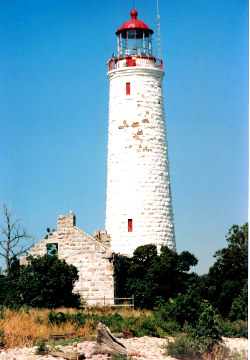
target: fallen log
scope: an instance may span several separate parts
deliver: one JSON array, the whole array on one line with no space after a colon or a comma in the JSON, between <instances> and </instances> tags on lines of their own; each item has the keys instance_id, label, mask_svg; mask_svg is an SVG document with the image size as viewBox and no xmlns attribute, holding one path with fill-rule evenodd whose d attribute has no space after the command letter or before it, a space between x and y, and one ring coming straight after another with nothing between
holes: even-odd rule
<instances>
[{"instance_id":1,"label":"fallen log","mask_svg":"<svg viewBox=\"0 0 250 360\"><path fill-rule=\"evenodd\" d=\"M86 359L86 358L84 354L74 353L66 353L59 351L53 351L49 352L49 355L56 357L65 358L63 359L70 360L81 360Z\"/></svg>"},{"instance_id":2,"label":"fallen log","mask_svg":"<svg viewBox=\"0 0 250 360\"><path fill-rule=\"evenodd\" d=\"M92 353L91 354L91 355L100 354L127 354L128 352L127 348L122 343L115 339L115 338L111 333L108 327L107 327L103 324L100 322L98 325L97 344L94 348Z\"/></svg>"},{"instance_id":3,"label":"fallen log","mask_svg":"<svg viewBox=\"0 0 250 360\"><path fill-rule=\"evenodd\" d=\"M126 339L133 338L133 334L129 331L124 331L120 333L113 333L113 336L116 338L122 338Z\"/></svg>"}]
</instances>

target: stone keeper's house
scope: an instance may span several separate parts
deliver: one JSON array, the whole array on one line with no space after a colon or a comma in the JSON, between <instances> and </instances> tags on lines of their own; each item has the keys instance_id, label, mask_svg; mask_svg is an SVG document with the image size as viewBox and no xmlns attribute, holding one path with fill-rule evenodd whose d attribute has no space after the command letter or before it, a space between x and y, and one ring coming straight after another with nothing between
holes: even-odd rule
<instances>
[{"instance_id":1,"label":"stone keeper's house","mask_svg":"<svg viewBox=\"0 0 250 360\"><path fill-rule=\"evenodd\" d=\"M79 280L75 283L74 292L79 293L88 305L93 305L102 304L110 305L114 303L114 256L110 247L110 238L106 231L95 231L93 238L75 226L75 215L72 213L65 216L58 216L57 221L57 230L52 233L48 238L40 241L30 250L29 255L36 256L42 256L48 253L52 249L56 249L59 259L63 259L69 264L76 266L78 270ZM21 265L26 263L26 257L21 257L20 261Z\"/></svg>"}]
</instances>

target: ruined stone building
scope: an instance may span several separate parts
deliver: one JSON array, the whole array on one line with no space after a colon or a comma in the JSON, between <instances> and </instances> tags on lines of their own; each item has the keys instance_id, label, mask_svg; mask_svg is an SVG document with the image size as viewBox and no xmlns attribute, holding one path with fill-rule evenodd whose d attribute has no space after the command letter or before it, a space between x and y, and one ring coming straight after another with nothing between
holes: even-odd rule
<instances>
[{"instance_id":1,"label":"ruined stone building","mask_svg":"<svg viewBox=\"0 0 250 360\"><path fill-rule=\"evenodd\" d=\"M79 293L86 302L90 305L94 305L99 303L103 303L104 297L107 305L114 303L114 275L113 254L110 247L110 239L106 231L96 231L93 238L75 226L75 214L70 214L65 216L58 216L57 221L57 230L52 233L47 239L43 239L30 250L29 255L36 256L42 256L48 253L53 249L55 250L59 259L65 260L68 264L72 264L77 267L78 271L79 279L75 284L74 291ZM26 263L26 257L21 257L20 261L21 265Z\"/></svg>"}]
</instances>

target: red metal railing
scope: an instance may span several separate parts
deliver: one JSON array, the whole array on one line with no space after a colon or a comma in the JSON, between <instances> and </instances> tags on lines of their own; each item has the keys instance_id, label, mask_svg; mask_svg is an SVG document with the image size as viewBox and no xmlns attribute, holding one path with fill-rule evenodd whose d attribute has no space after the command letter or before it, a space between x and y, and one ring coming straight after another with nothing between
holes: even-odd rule
<instances>
[{"instance_id":1,"label":"red metal railing","mask_svg":"<svg viewBox=\"0 0 250 360\"><path fill-rule=\"evenodd\" d=\"M135 60L140 59L152 60L154 62L154 66L157 68L162 69L163 67L163 63L162 59L158 59L152 56L146 56L136 55L134 56L124 56L120 58L113 58L108 61L108 65L109 71L123 67L143 66L148 67L152 67L152 62L148 64L145 62L141 64Z\"/></svg>"}]
</instances>

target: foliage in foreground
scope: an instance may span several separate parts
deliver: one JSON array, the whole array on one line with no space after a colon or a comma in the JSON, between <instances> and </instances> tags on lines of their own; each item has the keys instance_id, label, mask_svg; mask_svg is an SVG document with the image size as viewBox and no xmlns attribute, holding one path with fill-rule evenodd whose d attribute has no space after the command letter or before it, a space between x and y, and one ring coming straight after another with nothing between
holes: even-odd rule
<instances>
[{"instance_id":1,"label":"foliage in foreground","mask_svg":"<svg viewBox=\"0 0 250 360\"><path fill-rule=\"evenodd\" d=\"M38 355L47 355L49 351L48 352L48 347L46 346L46 342L43 338L42 340L38 342L37 346L38 346L36 351L35 354Z\"/></svg>"},{"instance_id":2,"label":"foliage in foreground","mask_svg":"<svg viewBox=\"0 0 250 360\"><path fill-rule=\"evenodd\" d=\"M229 231L228 240L228 248L220 250L215 254L217 260L210 270L208 275L200 276L193 273L189 273L190 267L197 263L196 258L188 252L184 252L179 255L166 247L162 247L162 252L158 256L155 245L147 245L137 248L132 259L123 259L123 266L118 278L122 284L125 297L134 294L137 306L155 310L150 312L143 311L136 315L133 311L124 315L120 311L100 310L96 312L71 310L53 311L47 311L46 316L40 312L33 320L33 324L26 325L22 336L22 324L30 320L20 320L25 315L37 310L28 307L44 307L49 308L79 306L79 297L72 293L74 282L78 277L76 268L60 260L55 256L46 256L38 258L28 257L28 265L20 266L14 262L9 275L0 279L0 303L17 310L22 306L21 310L15 312L16 321L10 318L6 324L6 314L9 310L4 308L0 309L0 346L18 346L21 340L26 344L28 338L35 342L40 341L46 336L56 334L66 334L66 337L88 337L94 335L99 321L107 325L113 333L127 331L138 337L145 335L164 338L181 332L185 334L176 336L174 342L168 343L168 353L176 358L199 359L234 359L241 360L235 357L220 345L222 336L233 337L247 337L247 326L246 322L247 308L247 224L241 227L233 226ZM43 351L42 341L38 347Z\"/></svg>"},{"instance_id":3,"label":"foliage in foreground","mask_svg":"<svg viewBox=\"0 0 250 360\"><path fill-rule=\"evenodd\" d=\"M111 356L111 360L131 360L133 359L129 356L124 354L112 354Z\"/></svg>"},{"instance_id":4,"label":"foliage in foreground","mask_svg":"<svg viewBox=\"0 0 250 360\"><path fill-rule=\"evenodd\" d=\"M135 307L143 309L153 309L154 307L167 302L171 298L175 297L178 293L186 291L189 280L195 275L188 273L191 267L197 264L197 260L195 256L187 251L183 251L180 255L166 246L162 246L160 254L157 254L157 250L156 246L152 244L147 245L139 246L134 252L132 258L121 257L119 260L121 264L117 270L118 288L119 296L134 296L135 302Z\"/></svg>"},{"instance_id":5,"label":"foliage in foreground","mask_svg":"<svg viewBox=\"0 0 250 360\"><path fill-rule=\"evenodd\" d=\"M167 354L178 359L201 360L223 360L227 359L242 360L247 358L245 356L238 353L231 353L229 349L222 345L222 334L221 323L212 306L206 302L207 303L203 303L203 309L200 315L195 328L192 328L188 323L183 327L184 333L177 335L173 341L168 342L167 349Z\"/></svg>"},{"instance_id":6,"label":"foliage in foreground","mask_svg":"<svg viewBox=\"0 0 250 360\"><path fill-rule=\"evenodd\" d=\"M42 310L24 307L18 310L12 310L5 308L1 308L0 325L0 330L2 330L2 337L0 332L0 343L6 347L14 347L27 345L32 346L39 343L44 339L50 339L54 335L64 335L64 340L59 340L63 346L74 340L76 342L78 338L91 340L94 335L95 337L99 320L109 327L112 333L123 332L131 332L133 336L137 337L146 336L151 336L163 338L168 338L169 335L174 336L182 331L194 334L197 330L189 325L184 325L183 329L175 322L168 318L165 314L160 311L142 311L127 309L112 310L108 308L89 310L80 310L63 308L55 310L44 309ZM204 330L202 326L202 321L206 321L207 312L206 307L209 304L205 304L205 314L200 318L199 331L209 336L210 329ZM242 327L247 334L247 324L242 322ZM220 324L220 319L215 316L216 323ZM234 333L234 337L240 337L240 333ZM213 313L213 309L209 309L208 313ZM50 344L54 342L56 340L50 340ZM213 331L218 331L216 326ZM229 322L227 325L229 330ZM223 332L220 333L225 336Z\"/></svg>"},{"instance_id":7,"label":"foliage in foreground","mask_svg":"<svg viewBox=\"0 0 250 360\"><path fill-rule=\"evenodd\" d=\"M222 340L222 333L219 326L220 325L218 317L215 312L211 305L206 302L203 303L203 308L200 314L197 322L195 328L191 327L189 324L185 324L183 329L185 333L180 335L176 338L174 342L169 343L167 350L169 355L177 357L181 359L183 357L189 357L192 355L194 359L198 359L202 357L202 354L212 352L214 348L219 346Z\"/></svg>"},{"instance_id":8,"label":"foliage in foreground","mask_svg":"<svg viewBox=\"0 0 250 360\"><path fill-rule=\"evenodd\" d=\"M0 349L3 348L6 344L5 332L2 330L0 330Z\"/></svg>"},{"instance_id":9,"label":"foliage in foreground","mask_svg":"<svg viewBox=\"0 0 250 360\"><path fill-rule=\"evenodd\" d=\"M230 228L226 239L229 247L217 251L214 256L216 260L213 266L209 269L209 273L203 276L204 286L203 293L203 297L209 300L213 306L217 309L222 316L234 321L239 319L246 320L247 318L248 307L247 294L248 266L248 225L247 223L242 226L234 225Z\"/></svg>"},{"instance_id":10,"label":"foliage in foreground","mask_svg":"<svg viewBox=\"0 0 250 360\"><path fill-rule=\"evenodd\" d=\"M199 343L193 339L192 339L185 334L181 334L176 337L174 342L169 342L167 346L167 355L174 357L181 360L246 360L248 359L247 355L245 351L232 351L227 347L223 345L215 346L209 350L202 353L200 349Z\"/></svg>"},{"instance_id":11,"label":"foliage in foreground","mask_svg":"<svg viewBox=\"0 0 250 360\"><path fill-rule=\"evenodd\" d=\"M11 308L17 308L24 305L33 307L46 308L57 308L62 306L69 307L79 307L80 303L80 296L76 294L72 293L73 287L75 282L78 278L78 272L75 266L67 264L64 260L60 260L55 256L49 256L45 255L41 257L34 257L30 256L27 258L28 264L20 266L18 262L14 262L11 267L9 275L0 279L0 304L8 306Z\"/></svg>"},{"instance_id":12,"label":"foliage in foreground","mask_svg":"<svg viewBox=\"0 0 250 360\"><path fill-rule=\"evenodd\" d=\"M194 255L186 251L179 254L165 246L161 247L161 254L157 253L156 246L152 244L141 246L135 250L132 258L118 257L119 266L117 267L118 291L120 296L135 296L135 307L143 309L161 308L174 321L182 327L186 321L193 326L196 322L202 310L202 304L204 300L208 300L219 315L223 318L231 321L242 320L247 320L248 302L247 282L248 278L248 223L242 226L232 225L226 237L228 247L215 252L216 261L207 275L200 276L189 272L191 267L197 264L197 260Z\"/></svg>"},{"instance_id":13,"label":"foliage in foreground","mask_svg":"<svg viewBox=\"0 0 250 360\"><path fill-rule=\"evenodd\" d=\"M136 337L146 336L159 337L166 337L169 335L180 331L180 327L176 323L169 321L165 321L159 317L159 314L154 312L147 314L141 312L140 315L135 317L132 311L129 315L123 316L116 311L114 311L104 314L89 313L77 312L72 314L63 312L50 311L47 318L48 324L60 326L69 322L75 324L76 328L80 328L86 324L91 324L92 329L97 329L97 326L100 321L109 327L110 331L114 333L130 331Z\"/></svg>"}]
</instances>

